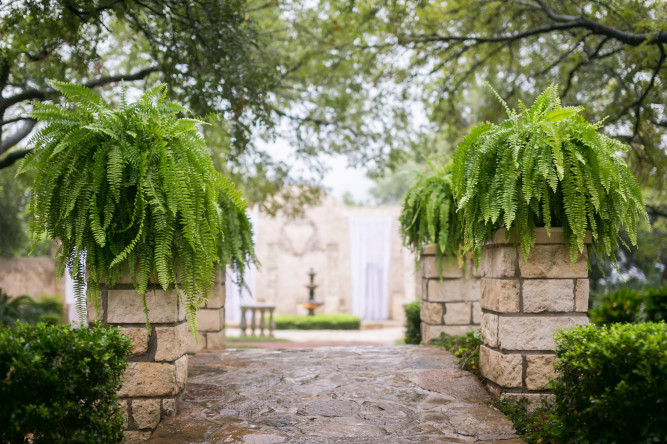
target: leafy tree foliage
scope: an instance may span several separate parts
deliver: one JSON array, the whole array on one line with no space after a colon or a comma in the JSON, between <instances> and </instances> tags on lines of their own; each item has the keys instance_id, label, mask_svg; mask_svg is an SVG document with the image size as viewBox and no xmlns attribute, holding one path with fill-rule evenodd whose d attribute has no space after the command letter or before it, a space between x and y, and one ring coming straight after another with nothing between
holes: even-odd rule
<instances>
[{"instance_id":1,"label":"leafy tree foliage","mask_svg":"<svg viewBox=\"0 0 667 444\"><path fill-rule=\"evenodd\" d=\"M160 81L168 83L173 98L188 105L198 113L219 112L228 120L231 141L239 148L248 142L250 128L257 123L269 124L270 118L266 105L267 95L276 81L276 72L269 56L262 51L262 38L244 0L221 1L217 0L161 0L146 2L118 0L28 0L17 2L4 2L0 7L3 37L0 44L0 168L7 166L24 156L31 147L8 151L30 134L36 123L29 115L31 101L57 101L61 92L49 85L49 80L76 81L94 89L122 81Z\"/></svg>"},{"instance_id":2,"label":"leafy tree foliage","mask_svg":"<svg viewBox=\"0 0 667 444\"><path fill-rule=\"evenodd\" d=\"M422 105L431 123L423 131L444 131L451 139L461 135L477 120L494 120L499 111L492 96L478 90L483 80L492 83L503 97L525 100L555 82L564 85L560 93L563 104L585 103L589 120L600 120L606 116L605 131L631 144L629 161L643 182L663 182L667 164L663 136L667 127L665 45L667 41L667 4L650 0L575 1L537 0L464 0L373 2L352 2L340 0L321 0L315 3L288 2L282 7L290 13L291 63L287 61L284 82L301 106L300 120L309 122L314 134L333 141L329 146L342 147L349 141L375 150L364 154L391 160L399 160L420 122L409 122ZM302 126L300 135L305 136L307 127Z\"/></svg>"}]
</instances>

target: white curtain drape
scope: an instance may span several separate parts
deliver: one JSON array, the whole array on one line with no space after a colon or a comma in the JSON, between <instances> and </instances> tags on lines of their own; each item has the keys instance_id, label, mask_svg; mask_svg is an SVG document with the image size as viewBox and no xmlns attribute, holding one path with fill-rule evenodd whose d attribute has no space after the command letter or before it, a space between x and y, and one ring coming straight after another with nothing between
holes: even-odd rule
<instances>
[{"instance_id":1,"label":"white curtain drape","mask_svg":"<svg viewBox=\"0 0 667 444\"><path fill-rule=\"evenodd\" d=\"M351 217L349 221L350 225L350 231L353 299L353 314L364 320L386 320L388 316L388 292L389 270L391 247L391 237L392 217Z\"/></svg>"},{"instance_id":2,"label":"white curtain drape","mask_svg":"<svg viewBox=\"0 0 667 444\"><path fill-rule=\"evenodd\" d=\"M226 272L225 291L226 295L225 308L225 317L227 321L236 323L240 322L241 314L240 309L240 305L251 304L255 301L254 293L255 295L256 267L252 264L246 267L244 275L245 287L238 286L236 272L228 268ZM253 228L252 240L256 244L257 240L257 230L258 216L255 214L249 214L249 219Z\"/></svg>"}]
</instances>

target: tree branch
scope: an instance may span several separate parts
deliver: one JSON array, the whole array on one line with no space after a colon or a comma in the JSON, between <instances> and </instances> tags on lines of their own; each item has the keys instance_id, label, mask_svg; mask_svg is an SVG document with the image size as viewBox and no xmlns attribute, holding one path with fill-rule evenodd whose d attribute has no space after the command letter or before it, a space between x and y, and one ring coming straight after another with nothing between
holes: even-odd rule
<instances>
[{"instance_id":1,"label":"tree branch","mask_svg":"<svg viewBox=\"0 0 667 444\"><path fill-rule=\"evenodd\" d=\"M557 14L545 5L542 1L538 1L538 5L527 2L519 2L520 4L527 5L544 12L554 23L514 34L487 36L458 36L454 35L446 36L439 35L425 36L405 39L405 43L457 42L464 42L473 41L479 43L488 43L509 42L537 35L571 29L585 29L597 35L605 36L631 46L638 46L643 44L654 45L667 44L667 30L654 33L633 33L624 31L599 23L584 16L575 17L575 16Z\"/></svg>"},{"instance_id":2,"label":"tree branch","mask_svg":"<svg viewBox=\"0 0 667 444\"><path fill-rule=\"evenodd\" d=\"M520 1L519 3L533 8L542 11L553 21L566 24L576 24L577 27L586 29L596 34L606 36L631 46L638 46L642 44L663 44L667 43L667 31L662 31L654 33L634 33L623 31L613 27L594 21L582 14L578 17L570 15L558 14L553 10L547 6L543 0L535 0L537 4L533 4L525 1Z\"/></svg>"},{"instance_id":3,"label":"tree branch","mask_svg":"<svg viewBox=\"0 0 667 444\"><path fill-rule=\"evenodd\" d=\"M27 119L23 124L18 130L8 137L0 142L0 154L5 152L17 144L26 137L28 136L34 127L36 125L37 121L33 119Z\"/></svg>"},{"instance_id":4,"label":"tree branch","mask_svg":"<svg viewBox=\"0 0 667 444\"><path fill-rule=\"evenodd\" d=\"M23 149L21 150L13 151L6 156L0 160L0 170L13 165L17 161L21 159L31 152L31 149Z\"/></svg>"},{"instance_id":5,"label":"tree branch","mask_svg":"<svg viewBox=\"0 0 667 444\"><path fill-rule=\"evenodd\" d=\"M647 213L651 216L657 216L667 218L667 209L647 204L648 205L645 205Z\"/></svg>"},{"instance_id":6,"label":"tree branch","mask_svg":"<svg viewBox=\"0 0 667 444\"><path fill-rule=\"evenodd\" d=\"M41 89L31 88L9 97L5 99L0 99L0 110L4 110L15 104L28 100L37 100L44 99L48 96L57 94L57 91L53 89ZM123 74L103 77L84 83L84 87L93 88L124 80L129 81L141 80L150 74L158 70L158 66L153 66L141 70L131 74Z\"/></svg>"}]
</instances>

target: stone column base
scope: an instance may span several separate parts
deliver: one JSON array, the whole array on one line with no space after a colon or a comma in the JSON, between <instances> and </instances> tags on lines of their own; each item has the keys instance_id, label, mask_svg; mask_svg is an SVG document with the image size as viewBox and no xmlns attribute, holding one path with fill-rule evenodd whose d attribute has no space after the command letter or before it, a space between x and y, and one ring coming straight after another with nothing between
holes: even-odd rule
<instances>
[{"instance_id":1,"label":"stone column base","mask_svg":"<svg viewBox=\"0 0 667 444\"><path fill-rule=\"evenodd\" d=\"M213 289L212 288L206 305L197 311L198 325L198 336L196 342L192 334L188 339L187 352L191 354L203 350L221 350L225 348L225 275L224 270L216 273Z\"/></svg>"},{"instance_id":2,"label":"stone column base","mask_svg":"<svg viewBox=\"0 0 667 444\"><path fill-rule=\"evenodd\" d=\"M544 229L538 229L536 244L531 251L528 260L524 260L520 247L504 243L504 232L499 232L485 248L482 259L481 302L482 310L480 360L480 371L491 391L501 398L527 398L534 407L545 401L554 400L549 388L549 382L557 376L554 369L556 358L554 353L555 343L553 335L560 329L587 324L588 285L587 254L581 255L572 267L568 250L562 242L562 230L552 229L552 237L547 237Z\"/></svg>"},{"instance_id":3,"label":"stone column base","mask_svg":"<svg viewBox=\"0 0 667 444\"><path fill-rule=\"evenodd\" d=\"M185 387L187 376L188 358L186 352L186 346L190 335L185 318L185 310L175 291L151 290L146 293L146 301L149 311L150 333L146 328L141 296L135 292L131 283L118 283L114 288L101 287L101 303L100 312L96 311L92 303L88 303L88 322L96 320L121 328L133 341L133 347L118 395L120 399L126 430L125 435L127 442L142 442L148 439L162 418L175 413L176 397Z\"/></svg>"},{"instance_id":4,"label":"stone column base","mask_svg":"<svg viewBox=\"0 0 667 444\"><path fill-rule=\"evenodd\" d=\"M419 273L421 284L418 288L421 304L421 325L422 341L427 344L432 340L438 338L442 332L451 335L461 335L480 329L481 311L479 300L480 290L480 278L475 275L473 265L469 262L467 270L470 277L466 278L464 271L455 264L449 265L444 263L442 277L438 272L435 254L435 245L430 245L423 248Z\"/></svg>"}]
</instances>

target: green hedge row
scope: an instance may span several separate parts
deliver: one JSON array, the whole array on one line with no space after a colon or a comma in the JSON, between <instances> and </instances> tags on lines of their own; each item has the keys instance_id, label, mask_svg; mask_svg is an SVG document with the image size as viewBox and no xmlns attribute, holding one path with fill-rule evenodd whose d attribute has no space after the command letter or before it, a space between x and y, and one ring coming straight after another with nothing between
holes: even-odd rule
<instances>
[{"instance_id":1,"label":"green hedge row","mask_svg":"<svg viewBox=\"0 0 667 444\"><path fill-rule=\"evenodd\" d=\"M557 346L556 352L559 362L556 367L560 374L553 386L557 401L557 413L563 424L567 435L577 442L634 443L667 442L667 324L661 323L617 324L602 327L594 325L573 328L555 335Z\"/></svg>"},{"instance_id":2,"label":"green hedge row","mask_svg":"<svg viewBox=\"0 0 667 444\"><path fill-rule=\"evenodd\" d=\"M117 329L100 325L89 328L72 329L67 325L54 326L41 323L34 325L18 323L13 327L0 327L0 414L0 442L69 443L110 443L121 442L123 438L123 425L116 393L120 387L122 375L126 367L131 348L131 340Z\"/></svg>"},{"instance_id":3,"label":"green hedge row","mask_svg":"<svg viewBox=\"0 0 667 444\"><path fill-rule=\"evenodd\" d=\"M596 324L603 325L615 323L650 322L667 321L667 286L659 288L648 288L641 290L622 289L602 296L599 304L589 312L590 320Z\"/></svg>"},{"instance_id":4,"label":"green hedge row","mask_svg":"<svg viewBox=\"0 0 667 444\"><path fill-rule=\"evenodd\" d=\"M532 412L525 400L519 402L511 400L496 401L494 405L512 420L517 431L528 443L667 443L667 323L650 323L578 326L555 334L559 377L551 384L557 399L555 405L545 405ZM445 335L433 342L450 350L459 357L458 364L465 368L474 371L479 358L479 333L470 333L464 336L450 337Z\"/></svg>"},{"instance_id":5,"label":"green hedge row","mask_svg":"<svg viewBox=\"0 0 667 444\"><path fill-rule=\"evenodd\" d=\"M34 299L28 296L21 296L14 298L10 298L0 287L0 325L12 325L18 321L35 324L39 322L45 322L51 324L59 324L63 323L64 317L64 306L63 302L59 296L52 296L44 295L37 299Z\"/></svg>"},{"instance_id":6,"label":"green hedge row","mask_svg":"<svg viewBox=\"0 0 667 444\"><path fill-rule=\"evenodd\" d=\"M356 316L345 314L316 314L312 316L288 315L278 315L274 316L275 323L278 330L359 330L361 325L361 319Z\"/></svg>"}]
</instances>

